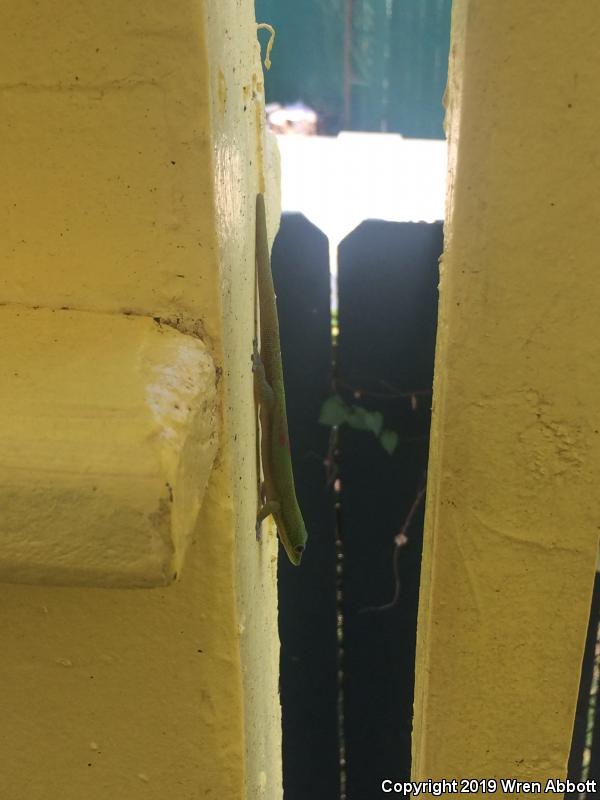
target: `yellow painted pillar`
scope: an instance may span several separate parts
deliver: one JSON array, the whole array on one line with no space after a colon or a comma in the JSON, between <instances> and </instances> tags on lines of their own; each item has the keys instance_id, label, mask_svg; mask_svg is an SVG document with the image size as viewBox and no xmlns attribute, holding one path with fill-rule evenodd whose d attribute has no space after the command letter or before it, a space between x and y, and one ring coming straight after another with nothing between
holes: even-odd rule
<instances>
[{"instance_id":1,"label":"yellow painted pillar","mask_svg":"<svg viewBox=\"0 0 600 800\"><path fill-rule=\"evenodd\" d=\"M277 162L264 138L262 73L252 0L107 0L22 0L3 9L0 31L0 162L2 171L0 269L0 705L1 709L0 796L12 800L122 800L178 798L281 798L275 538L256 543L255 425L250 360L254 318L254 209L257 190L268 193L272 230L277 214Z\"/></svg>"},{"instance_id":2,"label":"yellow painted pillar","mask_svg":"<svg viewBox=\"0 0 600 800\"><path fill-rule=\"evenodd\" d=\"M600 452L600 285L598 267L600 199L599 10L595 2L454 1L448 117L450 153L445 253L441 267L440 305L426 531L419 619L414 737L414 778L509 778L541 782L565 776L598 543Z\"/></svg>"}]
</instances>

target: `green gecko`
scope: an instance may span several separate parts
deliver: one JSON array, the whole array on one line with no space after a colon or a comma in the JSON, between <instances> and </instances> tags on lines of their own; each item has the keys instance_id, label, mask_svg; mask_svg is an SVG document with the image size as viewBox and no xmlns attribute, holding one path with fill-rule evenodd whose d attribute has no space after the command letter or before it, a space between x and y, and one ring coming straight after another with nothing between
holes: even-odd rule
<instances>
[{"instance_id":1,"label":"green gecko","mask_svg":"<svg viewBox=\"0 0 600 800\"><path fill-rule=\"evenodd\" d=\"M255 401L258 407L261 431L260 449L264 480L261 487L257 520L257 538L260 538L260 522L270 515L274 518L280 540L292 564L299 565L306 545L307 533L296 497L291 458L286 410L277 307L271 270L264 198L262 194L258 194L256 200L256 271L260 316L260 352L255 338L252 359L254 378Z\"/></svg>"}]
</instances>

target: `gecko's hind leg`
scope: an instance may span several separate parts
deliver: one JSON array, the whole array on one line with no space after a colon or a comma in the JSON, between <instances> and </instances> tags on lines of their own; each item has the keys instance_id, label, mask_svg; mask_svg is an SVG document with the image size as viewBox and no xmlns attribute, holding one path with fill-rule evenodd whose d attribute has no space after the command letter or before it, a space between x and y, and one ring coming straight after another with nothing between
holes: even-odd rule
<instances>
[{"instance_id":1,"label":"gecko's hind leg","mask_svg":"<svg viewBox=\"0 0 600 800\"><path fill-rule=\"evenodd\" d=\"M266 505L266 494L264 481L259 483L258 489L257 506L258 511L257 515L255 531L256 535L256 540L261 543L262 540L262 519L265 517L260 517L260 510ZM258 467L260 470L260 462Z\"/></svg>"},{"instance_id":2,"label":"gecko's hind leg","mask_svg":"<svg viewBox=\"0 0 600 800\"><path fill-rule=\"evenodd\" d=\"M257 541L261 541L262 537L262 531L261 524L263 520L270 515L274 515L280 511L280 503L276 501L266 501L258 511L256 523L256 537Z\"/></svg>"}]
</instances>

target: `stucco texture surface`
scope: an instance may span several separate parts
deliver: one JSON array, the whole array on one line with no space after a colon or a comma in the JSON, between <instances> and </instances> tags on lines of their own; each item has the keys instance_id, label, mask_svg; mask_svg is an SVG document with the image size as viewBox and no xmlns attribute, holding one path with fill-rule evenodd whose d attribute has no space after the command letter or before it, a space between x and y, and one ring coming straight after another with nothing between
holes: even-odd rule
<instances>
[{"instance_id":1,"label":"stucco texture surface","mask_svg":"<svg viewBox=\"0 0 600 800\"><path fill-rule=\"evenodd\" d=\"M600 450L598 395L600 388L598 245L600 154L597 88L600 81L599 18L594 4L490 3L460 0L454 4L447 121L450 149L445 249L441 266L440 304L425 542L420 603L413 752L415 777L514 777L530 781L565 776L598 543Z\"/></svg>"}]
</instances>

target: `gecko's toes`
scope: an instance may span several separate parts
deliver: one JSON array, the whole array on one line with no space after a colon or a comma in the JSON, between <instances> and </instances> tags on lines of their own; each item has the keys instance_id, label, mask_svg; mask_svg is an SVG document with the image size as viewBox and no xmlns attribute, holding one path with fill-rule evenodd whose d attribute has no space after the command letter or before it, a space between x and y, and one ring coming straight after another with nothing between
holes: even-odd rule
<instances>
[{"instance_id":1,"label":"gecko's toes","mask_svg":"<svg viewBox=\"0 0 600 800\"><path fill-rule=\"evenodd\" d=\"M260 543L261 541L262 543L262 526L260 521L257 521L255 528L256 541Z\"/></svg>"}]
</instances>

